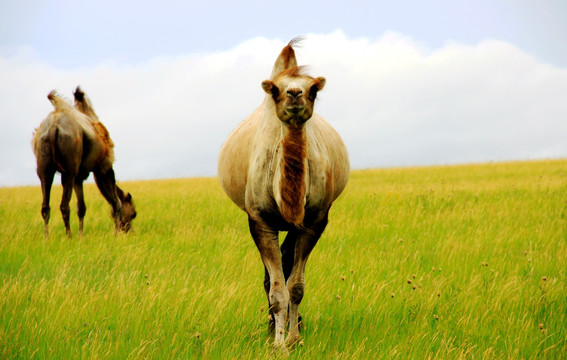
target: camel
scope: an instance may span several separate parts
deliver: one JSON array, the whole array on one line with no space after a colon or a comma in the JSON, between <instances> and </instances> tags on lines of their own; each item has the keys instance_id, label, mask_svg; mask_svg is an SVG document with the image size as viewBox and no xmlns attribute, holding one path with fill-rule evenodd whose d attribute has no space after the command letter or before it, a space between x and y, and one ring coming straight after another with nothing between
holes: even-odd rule
<instances>
[{"instance_id":1,"label":"camel","mask_svg":"<svg viewBox=\"0 0 567 360\"><path fill-rule=\"evenodd\" d=\"M83 225L86 208L83 192L83 183L93 171L97 186L106 200L111 206L116 232L121 231L128 232L131 228L131 222L137 216L131 194L126 194L116 185L113 167L114 157L114 145L105 126L100 122L89 100L78 86L74 93L74 107L54 90L49 93L48 97L54 109L34 132L32 145L37 162L37 174L40 179L43 197L41 212L45 225L45 237L49 235L48 226L50 215L50 193L55 173L60 172L63 191L60 207L68 238L72 237L70 226L70 211L69 204L74 188L77 198L77 212L79 220L79 234L83 235Z\"/></svg>"},{"instance_id":2,"label":"camel","mask_svg":"<svg viewBox=\"0 0 567 360\"><path fill-rule=\"evenodd\" d=\"M285 349L298 341L300 324L299 307L304 295L305 285L304 271L307 259L327 225L329 209L347 185L350 169L347 150L338 133L319 115L312 110L318 93L326 85L325 77L314 78L306 74L304 67L298 67L294 47L301 39L295 38L284 47L276 60L270 78L262 82L262 87L266 94L263 103L232 132L221 148L218 163L218 177L224 191L235 204L247 213L250 232L258 249L265 268L264 289L269 303L271 326L275 331L274 347ZM280 231L288 231L280 250L278 235ZM289 319L289 333L285 336L286 319Z\"/></svg>"}]
</instances>

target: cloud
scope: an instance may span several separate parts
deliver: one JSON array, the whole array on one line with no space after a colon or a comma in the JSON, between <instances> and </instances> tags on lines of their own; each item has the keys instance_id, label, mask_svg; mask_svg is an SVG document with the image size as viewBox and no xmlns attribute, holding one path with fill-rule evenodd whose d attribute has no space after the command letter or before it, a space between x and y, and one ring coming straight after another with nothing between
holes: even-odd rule
<instances>
[{"instance_id":1,"label":"cloud","mask_svg":"<svg viewBox=\"0 0 567 360\"><path fill-rule=\"evenodd\" d=\"M509 43L488 39L472 46L449 42L437 49L430 49L401 34L390 32L377 39L347 37L340 30L332 33L309 35L297 52L300 64L308 64L311 75L327 77L327 85L318 98L316 109L339 131L348 147L353 168L455 163L567 156L567 102L567 70L542 63ZM4 128L0 135L0 160L4 167L0 174L0 185L38 184L30 143L32 131L52 109L45 95L54 88L70 97L75 85L80 84L92 100L99 117L106 125L116 145L116 173L119 180L198 176L210 176L216 174L216 159L221 145L232 129L261 103L264 95L259 83L269 76L273 62L284 44L278 40L254 38L226 51L160 57L133 64L109 60L96 66L68 69L55 68L43 62L38 54L31 48L0 48L0 114Z\"/></svg>"},{"instance_id":2,"label":"cloud","mask_svg":"<svg viewBox=\"0 0 567 360\"><path fill-rule=\"evenodd\" d=\"M321 48L330 48L335 44L336 52L317 61L318 67L329 79L326 97L329 103L320 104L319 110L327 117L338 122L337 126L349 146L354 167L460 163L464 162L535 158L543 156L559 157L567 155L567 147L562 139L567 131L567 104L560 99L567 97L567 70L543 64L510 44L494 40L486 40L472 47L451 42L439 49L429 50L400 34L388 33L376 41L364 40L355 41L336 33L329 36L322 36L318 43ZM341 85L333 87L333 81ZM342 66L334 67L335 62Z\"/></svg>"}]
</instances>

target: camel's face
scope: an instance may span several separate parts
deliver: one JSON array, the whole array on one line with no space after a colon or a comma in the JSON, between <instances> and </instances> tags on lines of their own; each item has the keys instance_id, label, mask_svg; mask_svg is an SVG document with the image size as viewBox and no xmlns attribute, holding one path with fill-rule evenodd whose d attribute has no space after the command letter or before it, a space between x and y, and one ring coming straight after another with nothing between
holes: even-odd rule
<instances>
[{"instance_id":1,"label":"camel's face","mask_svg":"<svg viewBox=\"0 0 567 360\"><path fill-rule=\"evenodd\" d=\"M131 194L129 193L121 199L122 209L120 219L120 229L126 233L130 231L132 227L132 222L134 218L135 218L137 214L134 205Z\"/></svg>"},{"instance_id":2,"label":"camel's face","mask_svg":"<svg viewBox=\"0 0 567 360\"><path fill-rule=\"evenodd\" d=\"M314 78L304 75L287 76L285 73L276 78L273 82L269 80L263 81L262 86L265 92L271 95L276 107L276 112L278 117L282 122L296 126L301 125L311 118L313 111L314 102L318 92L324 87L326 80L322 77Z\"/></svg>"}]
</instances>

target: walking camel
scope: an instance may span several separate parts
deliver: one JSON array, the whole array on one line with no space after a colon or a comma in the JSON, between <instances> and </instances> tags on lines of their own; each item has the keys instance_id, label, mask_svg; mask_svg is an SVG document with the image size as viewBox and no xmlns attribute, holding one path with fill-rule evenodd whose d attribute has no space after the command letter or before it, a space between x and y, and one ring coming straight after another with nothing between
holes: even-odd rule
<instances>
[{"instance_id":1,"label":"walking camel","mask_svg":"<svg viewBox=\"0 0 567 360\"><path fill-rule=\"evenodd\" d=\"M49 93L48 98L53 105L54 109L34 132L32 145L37 162L37 174L40 179L43 197L41 212L45 225L45 236L48 237L48 224L50 216L50 194L55 172L60 172L63 191L60 207L67 234L71 238L69 202L74 188L77 198L77 212L79 220L79 234L83 234L83 221L86 211L83 193L83 182L88 176L90 172L94 173L95 181L100 191L106 200L111 206L115 227L115 232L121 231L128 232L131 228L132 220L137 216L130 193L125 194L116 184L113 168L114 154L114 145L105 127L99 120L89 100L78 86L74 93L75 102L74 107L53 90Z\"/></svg>"},{"instance_id":2,"label":"walking camel","mask_svg":"<svg viewBox=\"0 0 567 360\"><path fill-rule=\"evenodd\" d=\"M304 295L305 283L304 272L307 258L326 227L330 206L346 186L350 171L348 153L338 133L319 115L313 112L315 99L326 83L323 77L314 78L306 74L304 67L298 67L293 47L300 39L296 38L283 48L274 65L270 79L262 82L262 87L266 94L263 103L232 132L221 149L218 161L218 176L222 187L232 201L247 213L250 231L261 256L265 269L264 287L272 316L275 321L275 347L285 349L285 345L293 345L299 338L299 306ZM280 231L287 231L280 253L278 235ZM286 319L289 319L289 332L285 338Z\"/></svg>"}]
</instances>

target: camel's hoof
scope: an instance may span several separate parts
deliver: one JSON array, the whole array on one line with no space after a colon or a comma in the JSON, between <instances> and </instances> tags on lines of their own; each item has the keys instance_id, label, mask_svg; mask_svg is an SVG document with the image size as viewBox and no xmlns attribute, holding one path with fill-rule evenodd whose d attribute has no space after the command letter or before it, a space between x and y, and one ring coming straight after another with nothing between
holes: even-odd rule
<instances>
[{"instance_id":1,"label":"camel's hoof","mask_svg":"<svg viewBox=\"0 0 567 360\"><path fill-rule=\"evenodd\" d=\"M303 343L299 334L294 334L296 335L289 334L291 335L288 335L285 341L287 347L292 348L298 345Z\"/></svg>"},{"instance_id":2,"label":"camel's hoof","mask_svg":"<svg viewBox=\"0 0 567 360\"><path fill-rule=\"evenodd\" d=\"M269 333L273 333L275 329L275 322L274 318L272 314L269 314L268 321L268 331ZM301 329L303 325L301 313L298 316L298 331L301 331Z\"/></svg>"},{"instance_id":3,"label":"camel's hoof","mask_svg":"<svg viewBox=\"0 0 567 360\"><path fill-rule=\"evenodd\" d=\"M274 356L278 358L285 358L289 357L289 351L285 345L283 344L279 345L274 345L272 349L272 356Z\"/></svg>"}]
</instances>

